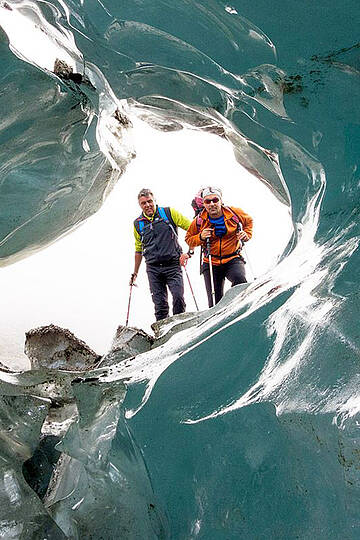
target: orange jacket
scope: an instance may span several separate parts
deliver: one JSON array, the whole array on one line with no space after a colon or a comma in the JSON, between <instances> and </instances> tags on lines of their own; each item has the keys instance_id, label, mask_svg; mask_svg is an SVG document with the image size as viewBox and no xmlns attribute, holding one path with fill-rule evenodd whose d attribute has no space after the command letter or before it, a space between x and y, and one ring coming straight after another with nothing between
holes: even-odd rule
<instances>
[{"instance_id":1,"label":"orange jacket","mask_svg":"<svg viewBox=\"0 0 360 540\"><path fill-rule=\"evenodd\" d=\"M253 222L252 218L241 209L233 207L227 207L223 206L222 209L227 230L226 234L220 238L213 233L210 246L211 246L210 252L212 256L212 264L217 265L224 264L237 257L237 250L241 249L241 243L237 237L237 231L238 225L234 219L234 212L238 217L243 229L250 239L252 235ZM204 209L192 222L186 234L185 240L191 249L206 244L199 238L202 230L213 226L209 221L207 211ZM204 261L208 263L208 258L204 256Z\"/></svg>"}]
</instances>

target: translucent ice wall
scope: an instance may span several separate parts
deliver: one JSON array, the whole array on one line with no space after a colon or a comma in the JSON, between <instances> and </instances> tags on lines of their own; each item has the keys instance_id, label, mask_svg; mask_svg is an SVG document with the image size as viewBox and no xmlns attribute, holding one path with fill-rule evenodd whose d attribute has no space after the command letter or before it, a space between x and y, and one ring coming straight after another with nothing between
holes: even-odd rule
<instances>
[{"instance_id":1,"label":"translucent ice wall","mask_svg":"<svg viewBox=\"0 0 360 540\"><path fill-rule=\"evenodd\" d=\"M63 483L72 479L76 483L46 509L24 482L20 465L33 453L50 398L46 385L59 375L45 372L3 376L4 407L1 481L3 486L1 527L18 539L52 530L52 538L83 537L84 523L96 516L96 530L113 539L119 518L124 537L229 539L248 538L358 538L359 534L359 311L359 280L360 50L357 23L360 8L355 0L340 3L293 1L258 2L184 1L83 2L4 2L0 3L1 95L0 259L4 265L44 246L94 213L136 152L136 130L130 121L140 117L158 129L173 130L185 127L219 133L232 144L238 161L269 186L276 196L291 205L295 234L279 265L243 291L229 295L217 309L188 329L180 329L165 345L137 357L130 367L122 364L92 375L94 388L83 401L80 382L73 383L76 414L59 448L68 461ZM113 511L128 486L132 510ZM109 434L108 409L119 422ZM19 434L25 412L30 420ZM97 438L106 446L98 453ZM93 497L98 485L102 498ZM125 380L127 393L119 390Z\"/></svg>"}]
</instances>

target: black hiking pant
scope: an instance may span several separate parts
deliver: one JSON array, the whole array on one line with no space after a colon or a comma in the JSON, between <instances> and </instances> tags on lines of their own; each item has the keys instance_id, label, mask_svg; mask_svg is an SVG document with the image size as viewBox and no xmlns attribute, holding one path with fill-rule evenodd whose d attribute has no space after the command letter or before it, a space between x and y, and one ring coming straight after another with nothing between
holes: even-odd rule
<instances>
[{"instance_id":1,"label":"black hiking pant","mask_svg":"<svg viewBox=\"0 0 360 540\"><path fill-rule=\"evenodd\" d=\"M224 293L225 278L229 280L233 286L247 282L245 272L245 263L242 257L237 257L224 264L218 265L212 264L215 296L215 304L219 302ZM203 262L203 271L205 283L208 299L209 307L213 307L213 300L211 292L211 284L209 263Z\"/></svg>"},{"instance_id":2,"label":"black hiking pant","mask_svg":"<svg viewBox=\"0 0 360 540\"><path fill-rule=\"evenodd\" d=\"M148 276L149 284L153 302L155 307L155 316L157 321L165 318L169 316L168 294L167 287L169 289L173 299L173 315L185 312L186 305L184 299L184 287L182 271L180 264L177 261L176 263L164 264L147 264L146 269Z\"/></svg>"}]
</instances>

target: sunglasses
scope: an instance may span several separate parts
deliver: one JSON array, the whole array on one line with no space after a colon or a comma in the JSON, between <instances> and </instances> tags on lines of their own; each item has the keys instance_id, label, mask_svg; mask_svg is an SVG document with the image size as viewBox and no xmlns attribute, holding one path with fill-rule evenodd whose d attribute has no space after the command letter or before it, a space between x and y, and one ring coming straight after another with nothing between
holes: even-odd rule
<instances>
[{"instance_id":1,"label":"sunglasses","mask_svg":"<svg viewBox=\"0 0 360 540\"><path fill-rule=\"evenodd\" d=\"M211 202L216 203L218 203L220 199L217 197L215 197L211 199L204 199L203 203L204 202L206 204L210 204Z\"/></svg>"}]
</instances>

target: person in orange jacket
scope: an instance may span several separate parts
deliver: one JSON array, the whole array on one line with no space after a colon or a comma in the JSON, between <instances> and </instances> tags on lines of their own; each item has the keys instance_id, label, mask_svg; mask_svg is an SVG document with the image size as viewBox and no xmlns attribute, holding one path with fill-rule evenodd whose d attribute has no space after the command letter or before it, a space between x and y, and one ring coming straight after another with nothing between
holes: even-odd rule
<instances>
[{"instance_id":1,"label":"person in orange jacket","mask_svg":"<svg viewBox=\"0 0 360 540\"><path fill-rule=\"evenodd\" d=\"M243 243L248 241L252 237L253 219L240 208L223 206L221 189L209 186L202 190L202 196L204 208L200 214L193 220L187 232L185 239L191 250L198 246L204 246L203 272L208 299L209 307L213 307L212 289L210 271L212 271L215 299L215 303L219 302L224 293L225 278L229 280L233 286L242 283L246 283L245 262L241 254ZM211 269L209 263L209 254L206 250L206 246L210 240Z\"/></svg>"}]
</instances>

